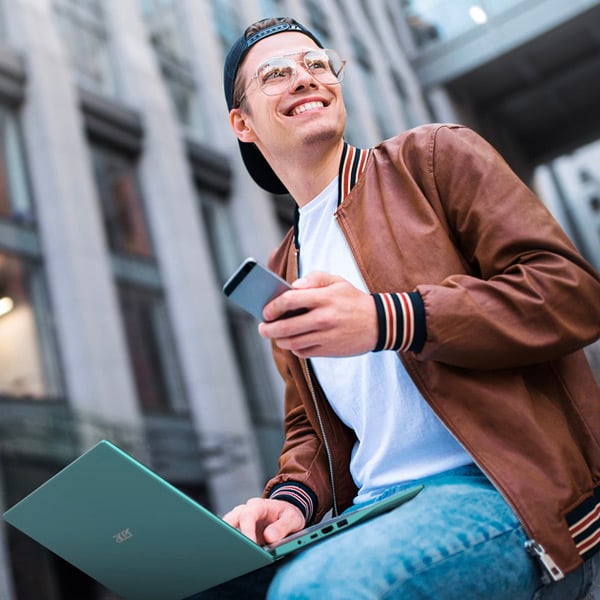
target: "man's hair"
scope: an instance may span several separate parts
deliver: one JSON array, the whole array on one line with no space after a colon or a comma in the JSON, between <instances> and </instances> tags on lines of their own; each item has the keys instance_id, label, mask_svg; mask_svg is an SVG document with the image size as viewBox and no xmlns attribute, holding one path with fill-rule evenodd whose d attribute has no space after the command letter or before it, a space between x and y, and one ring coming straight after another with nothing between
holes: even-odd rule
<instances>
[{"instance_id":1,"label":"man's hair","mask_svg":"<svg viewBox=\"0 0 600 600\"><path fill-rule=\"evenodd\" d=\"M283 23L294 24L295 20L290 17L270 17L254 23L249 26L244 32L243 36L247 40L254 35L272 26ZM242 74L242 70L243 60L239 66L234 82L233 103L233 108L241 108L247 113L248 107L245 101L245 97L244 93L247 83Z\"/></svg>"}]
</instances>

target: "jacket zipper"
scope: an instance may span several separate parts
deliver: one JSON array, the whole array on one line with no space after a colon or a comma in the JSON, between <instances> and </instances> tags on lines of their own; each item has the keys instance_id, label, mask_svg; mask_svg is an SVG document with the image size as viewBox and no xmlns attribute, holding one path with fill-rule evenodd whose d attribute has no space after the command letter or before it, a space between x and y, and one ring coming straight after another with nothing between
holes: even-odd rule
<instances>
[{"instance_id":1,"label":"jacket zipper","mask_svg":"<svg viewBox=\"0 0 600 600\"><path fill-rule=\"evenodd\" d=\"M320 409L314 388L313 382L310 373L307 359L303 359L303 364L313 403L316 413L327 457L330 481L332 491L333 509L333 515L334 517L339 515L336 492L334 475L332 454L327 435L324 426Z\"/></svg>"},{"instance_id":2,"label":"jacket zipper","mask_svg":"<svg viewBox=\"0 0 600 600\"><path fill-rule=\"evenodd\" d=\"M542 580L545 584L551 581L558 581L564 578L564 574L548 553L545 550L542 545L533 539L528 529L516 510L512 503L477 461L472 453L468 452L476 465L486 476L490 481L494 487L502 496L513 511L523 529L529 537L525 543L525 550L532 556L537 558L543 569ZM356 258L341 221L336 210L335 218L342 233L347 246L353 256L357 265L359 264ZM434 412L449 432L460 445L464 448L464 446L457 436L452 431L434 409ZM398 352L398 358L404 365L410 376L410 371ZM411 374L411 379L415 380ZM361 273L364 279L364 274Z\"/></svg>"},{"instance_id":3,"label":"jacket zipper","mask_svg":"<svg viewBox=\"0 0 600 600\"><path fill-rule=\"evenodd\" d=\"M324 425L321 412L318 401L308 363L308 359L303 359L302 364L315 410L319 426L326 452L332 494L333 506L333 515L334 517L339 515L335 483L332 454L326 431ZM296 277L299 277L299 250L295 248L295 257Z\"/></svg>"},{"instance_id":4,"label":"jacket zipper","mask_svg":"<svg viewBox=\"0 0 600 600\"><path fill-rule=\"evenodd\" d=\"M542 546L533 539L530 539L525 541L525 549L530 555L538 559L545 570L542 575L542 582L545 584L551 583L551 581L558 581L564 578L564 575L562 571L548 554Z\"/></svg>"}]
</instances>

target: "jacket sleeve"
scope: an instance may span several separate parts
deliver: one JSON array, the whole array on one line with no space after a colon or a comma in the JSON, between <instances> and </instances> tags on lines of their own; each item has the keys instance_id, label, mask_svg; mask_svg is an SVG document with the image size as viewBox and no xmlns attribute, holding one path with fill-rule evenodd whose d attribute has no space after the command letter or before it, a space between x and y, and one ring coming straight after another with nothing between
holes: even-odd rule
<instances>
[{"instance_id":1,"label":"jacket sleeve","mask_svg":"<svg viewBox=\"0 0 600 600\"><path fill-rule=\"evenodd\" d=\"M416 287L424 303L427 339L417 357L472 369L508 368L551 360L574 351L592 342L600 336L600 278L592 267L583 259L550 213L489 144L471 130L457 126L442 126L432 130L426 158L427 164L418 164L424 192L441 219L446 219L450 233L470 269L468 274L455 274L434 285L425 283Z\"/></svg>"}]
</instances>

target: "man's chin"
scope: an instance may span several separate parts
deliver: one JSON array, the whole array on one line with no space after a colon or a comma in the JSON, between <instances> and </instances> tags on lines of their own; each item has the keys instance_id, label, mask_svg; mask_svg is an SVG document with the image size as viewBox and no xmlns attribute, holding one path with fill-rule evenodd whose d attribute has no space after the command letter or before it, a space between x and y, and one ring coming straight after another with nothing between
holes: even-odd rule
<instances>
[{"instance_id":1,"label":"man's chin","mask_svg":"<svg viewBox=\"0 0 600 600\"><path fill-rule=\"evenodd\" d=\"M332 128L328 129L321 129L314 131L309 132L305 135L304 139L305 143L310 144L325 142L338 139L343 135L343 131L341 134L337 129Z\"/></svg>"}]
</instances>

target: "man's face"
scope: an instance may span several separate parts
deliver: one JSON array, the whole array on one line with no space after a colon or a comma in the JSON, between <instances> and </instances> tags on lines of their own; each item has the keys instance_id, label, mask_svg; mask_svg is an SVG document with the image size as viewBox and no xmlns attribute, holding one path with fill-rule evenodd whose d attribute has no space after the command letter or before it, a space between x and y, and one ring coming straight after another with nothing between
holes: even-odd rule
<instances>
[{"instance_id":1,"label":"man's face","mask_svg":"<svg viewBox=\"0 0 600 600\"><path fill-rule=\"evenodd\" d=\"M294 146L329 140L338 141L343 134L346 114L342 96L341 86L337 84L329 85L321 83L308 73L302 61L303 53L319 48L309 37L297 32L287 32L269 37L256 44L249 52L241 68L241 83L246 87L245 109L234 109L231 116L238 115L240 119L231 118L234 129L242 141L255 143L267 159L273 155L282 156ZM289 56L298 61L296 68L296 77L290 88L275 96L266 95L261 89L257 80L253 78L259 65L265 61L277 56Z\"/></svg>"}]
</instances>

